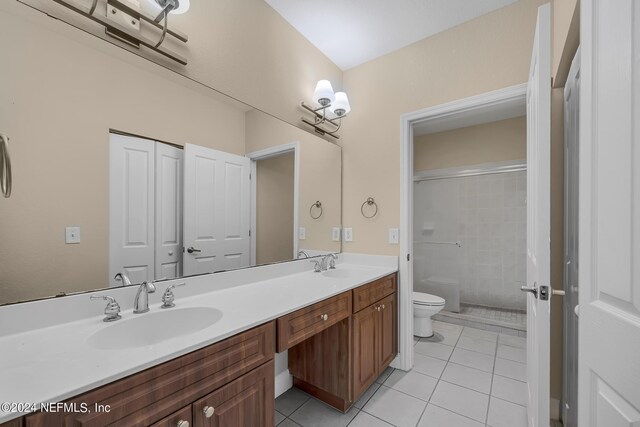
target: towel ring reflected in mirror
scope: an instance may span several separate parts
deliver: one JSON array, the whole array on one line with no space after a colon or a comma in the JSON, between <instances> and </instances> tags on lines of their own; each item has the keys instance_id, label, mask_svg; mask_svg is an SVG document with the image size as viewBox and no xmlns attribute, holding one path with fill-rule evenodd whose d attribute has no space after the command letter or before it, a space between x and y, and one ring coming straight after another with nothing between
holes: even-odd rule
<instances>
[{"instance_id":1,"label":"towel ring reflected in mirror","mask_svg":"<svg viewBox=\"0 0 640 427\"><path fill-rule=\"evenodd\" d=\"M376 216L378 212L378 206L373 197L368 197L362 205L361 208L361 212L364 218L370 219ZM367 215L365 212L365 207L369 206L368 207L374 206L374 210L371 215Z\"/></svg>"},{"instance_id":2,"label":"towel ring reflected in mirror","mask_svg":"<svg viewBox=\"0 0 640 427\"><path fill-rule=\"evenodd\" d=\"M11 164L9 152L9 138L6 136L0 133L0 189L2 194L5 198L9 198L11 194L12 184L12 177Z\"/></svg>"},{"instance_id":3,"label":"towel ring reflected in mirror","mask_svg":"<svg viewBox=\"0 0 640 427\"><path fill-rule=\"evenodd\" d=\"M316 201L316 202L312 204L309 210L310 215L312 219L318 219L322 216L323 212L322 204L320 201ZM318 215L314 215L314 208L316 208L317 214Z\"/></svg>"}]
</instances>

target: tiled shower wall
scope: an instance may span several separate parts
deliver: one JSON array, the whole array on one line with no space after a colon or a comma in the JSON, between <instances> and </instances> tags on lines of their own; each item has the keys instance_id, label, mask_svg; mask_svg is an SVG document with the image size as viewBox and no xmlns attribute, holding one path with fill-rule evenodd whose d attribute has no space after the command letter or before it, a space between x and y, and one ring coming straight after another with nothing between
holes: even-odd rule
<instances>
[{"instance_id":1,"label":"tiled shower wall","mask_svg":"<svg viewBox=\"0 0 640 427\"><path fill-rule=\"evenodd\" d=\"M429 180L414 183L414 283L419 283L430 277L453 279L460 283L460 302L496 307L526 309L526 295L519 289L526 279L526 171ZM457 242L461 242L461 247L448 244L428 243L424 242Z\"/></svg>"}]
</instances>

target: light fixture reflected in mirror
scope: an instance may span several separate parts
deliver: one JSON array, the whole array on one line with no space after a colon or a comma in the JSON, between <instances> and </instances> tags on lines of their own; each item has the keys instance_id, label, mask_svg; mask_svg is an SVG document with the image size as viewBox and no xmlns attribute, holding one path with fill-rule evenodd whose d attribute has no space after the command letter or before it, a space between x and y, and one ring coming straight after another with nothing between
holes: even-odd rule
<instances>
[{"instance_id":1,"label":"light fixture reflected in mirror","mask_svg":"<svg viewBox=\"0 0 640 427\"><path fill-rule=\"evenodd\" d=\"M160 23L164 16L164 13L178 14L182 14L188 11L190 7L190 0L152 0L152 4L160 8L161 9L155 20Z\"/></svg>"},{"instance_id":2,"label":"light fixture reflected in mirror","mask_svg":"<svg viewBox=\"0 0 640 427\"><path fill-rule=\"evenodd\" d=\"M351 110L348 98L345 92L334 92L331 83L327 80L321 80L317 82L312 100L321 107L317 108L311 108L302 101L301 106L308 111L314 114L314 121L312 122L303 117L302 121L314 128L316 132L322 135L328 135L339 140L339 136L335 133L340 129L342 118L346 116ZM333 118L327 117L327 109L336 116Z\"/></svg>"}]
</instances>

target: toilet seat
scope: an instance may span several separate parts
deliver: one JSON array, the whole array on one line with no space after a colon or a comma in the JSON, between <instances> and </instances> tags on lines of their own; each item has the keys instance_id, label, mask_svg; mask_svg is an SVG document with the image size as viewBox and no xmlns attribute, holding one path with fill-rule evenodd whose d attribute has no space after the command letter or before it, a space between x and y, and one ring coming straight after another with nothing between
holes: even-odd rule
<instances>
[{"instance_id":1,"label":"toilet seat","mask_svg":"<svg viewBox=\"0 0 640 427\"><path fill-rule=\"evenodd\" d=\"M426 306L445 306L445 301L443 298L433 295L421 292L413 292L413 303L417 305Z\"/></svg>"}]
</instances>

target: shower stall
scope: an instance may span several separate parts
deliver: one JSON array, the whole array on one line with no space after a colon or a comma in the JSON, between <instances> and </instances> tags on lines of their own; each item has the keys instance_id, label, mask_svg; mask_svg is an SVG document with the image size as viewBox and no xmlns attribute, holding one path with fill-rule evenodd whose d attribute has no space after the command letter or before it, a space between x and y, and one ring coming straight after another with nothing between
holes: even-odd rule
<instances>
[{"instance_id":1,"label":"shower stall","mask_svg":"<svg viewBox=\"0 0 640 427\"><path fill-rule=\"evenodd\" d=\"M517 161L429 171L416 174L414 178L414 290L440 296L447 301L445 308L435 319L445 317L448 322L468 324L523 336L526 330L526 295L519 290L526 280L526 161Z\"/></svg>"}]
</instances>

